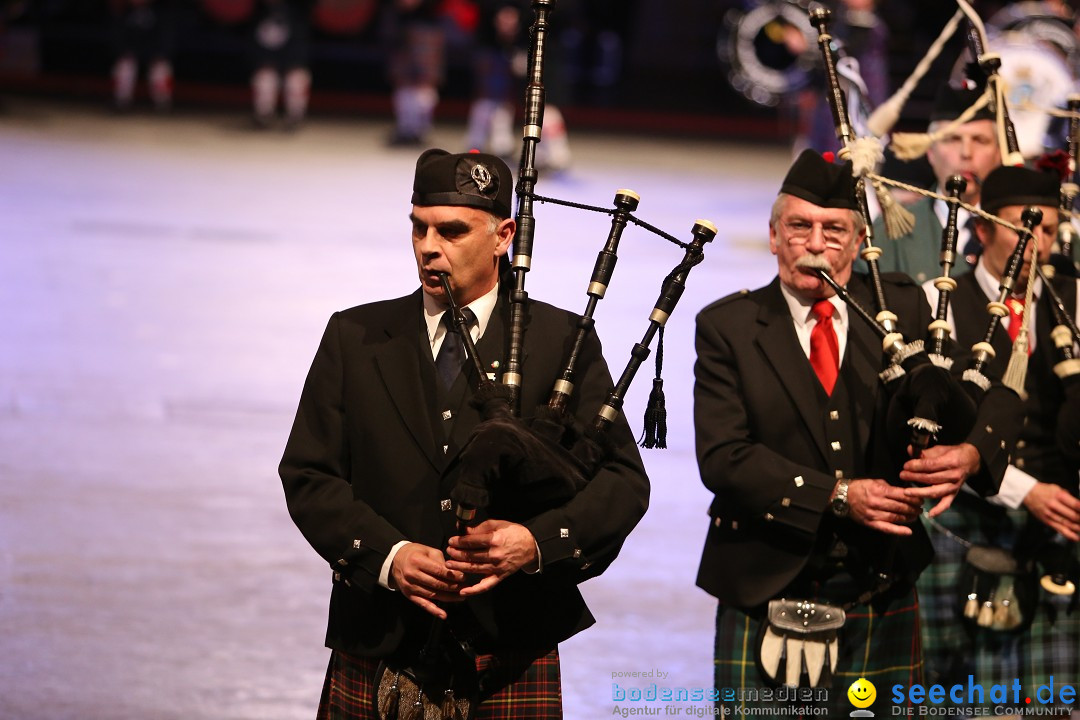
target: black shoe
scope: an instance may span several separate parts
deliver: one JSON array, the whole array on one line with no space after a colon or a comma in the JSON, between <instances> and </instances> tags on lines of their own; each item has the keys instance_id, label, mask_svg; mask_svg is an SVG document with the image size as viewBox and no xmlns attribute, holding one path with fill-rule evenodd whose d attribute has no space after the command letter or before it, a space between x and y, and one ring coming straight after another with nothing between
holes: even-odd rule
<instances>
[{"instance_id":1,"label":"black shoe","mask_svg":"<svg viewBox=\"0 0 1080 720\"><path fill-rule=\"evenodd\" d=\"M302 116L286 116L282 122L282 130L288 133L296 133L300 128L304 119Z\"/></svg>"},{"instance_id":2,"label":"black shoe","mask_svg":"<svg viewBox=\"0 0 1080 720\"><path fill-rule=\"evenodd\" d=\"M395 131L387 141L387 145L391 147L417 147L423 145L423 139L414 134Z\"/></svg>"},{"instance_id":3,"label":"black shoe","mask_svg":"<svg viewBox=\"0 0 1080 720\"><path fill-rule=\"evenodd\" d=\"M264 115L256 114L252 116L252 128L256 130L267 130L273 127L275 120L274 115Z\"/></svg>"}]
</instances>

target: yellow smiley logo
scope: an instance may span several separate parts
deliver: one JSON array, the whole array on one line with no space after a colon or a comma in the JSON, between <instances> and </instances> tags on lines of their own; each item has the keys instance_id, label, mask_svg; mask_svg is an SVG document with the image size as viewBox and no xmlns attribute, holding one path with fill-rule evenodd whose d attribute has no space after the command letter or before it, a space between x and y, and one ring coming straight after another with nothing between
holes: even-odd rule
<instances>
[{"instance_id":1,"label":"yellow smiley logo","mask_svg":"<svg viewBox=\"0 0 1080 720\"><path fill-rule=\"evenodd\" d=\"M871 706L876 698L876 688L868 679L859 677L849 688L847 694L849 700L854 707L862 709Z\"/></svg>"}]
</instances>

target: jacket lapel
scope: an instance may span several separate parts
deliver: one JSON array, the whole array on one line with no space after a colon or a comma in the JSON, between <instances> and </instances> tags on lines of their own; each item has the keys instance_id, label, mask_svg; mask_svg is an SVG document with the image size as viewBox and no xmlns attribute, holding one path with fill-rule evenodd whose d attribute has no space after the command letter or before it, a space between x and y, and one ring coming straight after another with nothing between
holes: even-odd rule
<instances>
[{"instance_id":1,"label":"jacket lapel","mask_svg":"<svg viewBox=\"0 0 1080 720\"><path fill-rule=\"evenodd\" d=\"M819 383L798 340L788 307L780 289L778 277L763 292L762 301L757 320L763 326L756 340L778 381L788 394L799 413L808 432L814 438L814 446L818 448L823 462L827 462L824 451L826 444L817 387Z\"/></svg>"},{"instance_id":2,"label":"jacket lapel","mask_svg":"<svg viewBox=\"0 0 1080 720\"><path fill-rule=\"evenodd\" d=\"M414 440L435 468L440 471L444 463L441 448L436 441L429 399L435 397L435 378L433 361L422 352L430 353L424 341L426 334L422 325L422 307L421 290L417 290L402 306L402 312L388 316L384 330L389 340L375 352L376 365L391 399Z\"/></svg>"},{"instance_id":3,"label":"jacket lapel","mask_svg":"<svg viewBox=\"0 0 1080 720\"><path fill-rule=\"evenodd\" d=\"M504 299L504 295L501 291L483 335L476 344L477 354L486 373L495 375L494 380L500 382L502 369L505 363L504 359L506 330L505 326L508 319L507 304ZM471 405L475 386L479 381L473 361L466 362L464 373L468 388L459 408L452 428L446 457L447 461L451 460L463 446L476 426L481 420L478 410Z\"/></svg>"}]
</instances>

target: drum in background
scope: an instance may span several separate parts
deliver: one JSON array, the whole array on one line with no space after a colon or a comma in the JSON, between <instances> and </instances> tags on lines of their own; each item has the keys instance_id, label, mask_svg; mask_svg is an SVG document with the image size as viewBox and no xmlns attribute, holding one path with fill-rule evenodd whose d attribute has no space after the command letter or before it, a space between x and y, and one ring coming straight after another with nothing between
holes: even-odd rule
<instances>
[{"instance_id":1,"label":"drum in background","mask_svg":"<svg viewBox=\"0 0 1080 720\"><path fill-rule=\"evenodd\" d=\"M1015 127L1020 150L1025 159L1036 157L1044 151L1046 137L1052 118L1044 111L1049 108L1063 108L1070 93L1074 92L1076 82L1065 57L1055 46L1036 39L1023 31L1011 31L990 38L990 50L1001 55L1000 75L1005 84L1010 115Z\"/></svg>"},{"instance_id":2,"label":"drum in background","mask_svg":"<svg viewBox=\"0 0 1080 720\"><path fill-rule=\"evenodd\" d=\"M728 79L732 86L753 102L770 107L777 105L782 97L805 87L810 83L812 70L817 62L815 53L817 46L806 8L793 0L768 0L745 12L731 10L725 17L726 30L722 30L717 40L717 51L721 61L730 67Z\"/></svg>"},{"instance_id":3,"label":"drum in background","mask_svg":"<svg viewBox=\"0 0 1080 720\"><path fill-rule=\"evenodd\" d=\"M1000 54L1002 61L1000 73L1006 84L1011 117L1014 123L1021 152L1026 159L1041 154L1047 145L1046 136L1053 119L1044 112L1047 108L1064 108L1069 94L1075 91L1076 82L1074 72L1077 50L1077 39L1073 29L1073 17L1063 15L1062 4L1034 1L1012 3L990 16L986 22L991 51Z\"/></svg>"}]
</instances>

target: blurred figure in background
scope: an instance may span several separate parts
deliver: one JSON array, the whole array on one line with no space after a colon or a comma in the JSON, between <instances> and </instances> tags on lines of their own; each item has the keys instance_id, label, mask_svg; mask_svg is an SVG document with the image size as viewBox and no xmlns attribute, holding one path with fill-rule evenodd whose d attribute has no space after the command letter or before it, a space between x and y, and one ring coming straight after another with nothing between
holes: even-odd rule
<instances>
[{"instance_id":1,"label":"blurred figure in background","mask_svg":"<svg viewBox=\"0 0 1080 720\"><path fill-rule=\"evenodd\" d=\"M618 100L618 91L624 63L624 50L633 20L637 12L637 0L568 0L559 3L555 20L563 29L560 34L561 48L566 57L565 64L566 81L577 99L600 105L609 105Z\"/></svg>"},{"instance_id":2,"label":"blurred figure in background","mask_svg":"<svg viewBox=\"0 0 1080 720\"><path fill-rule=\"evenodd\" d=\"M296 129L306 116L311 84L311 74L308 68L308 54L311 4L310 0L259 0L255 17L252 48L253 66L252 83L254 122L257 128L268 128L275 122L280 95L284 111L284 125L286 129Z\"/></svg>"},{"instance_id":3,"label":"blurred figure in background","mask_svg":"<svg viewBox=\"0 0 1080 720\"><path fill-rule=\"evenodd\" d=\"M175 9L172 0L113 0L115 59L112 72L114 106L119 111L127 111L133 105L140 66L146 74L150 97L155 109L165 112L171 108L173 92L173 74L172 59L174 48Z\"/></svg>"},{"instance_id":4,"label":"blurred figure in background","mask_svg":"<svg viewBox=\"0 0 1080 720\"><path fill-rule=\"evenodd\" d=\"M1001 152L996 131L995 116L992 108L984 107L975 112L968 121L950 129L951 125L984 93L981 85L954 87L947 82L939 85L927 130L932 134L943 133L933 139L925 156L934 172L937 193L944 194L947 181L953 175L962 175L967 185L960 199L971 205L979 205L982 185L989 173L1001 165ZM926 196L907 206L914 216L914 225L911 230L895 238L889 237L883 219L879 218L873 228L875 243L883 250L878 262L881 272L903 272L920 284L935 277L940 273L940 252L942 231L948 214L947 203ZM962 248L966 262L958 262L952 269L952 277L968 272L977 259L979 244L973 230L974 222L972 215L965 208L959 208L957 248ZM861 258L856 265L861 270L867 266Z\"/></svg>"},{"instance_id":5,"label":"blurred figure in background","mask_svg":"<svg viewBox=\"0 0 1080 720\"><path fill-rule=\"evenodd\" d=\"M386 17L386 37L388 44L389 77L393 88L393 106L395 127L389 143L393 146L416 146L422 144L430 131L439 97L439 88L444 79L446 36L439 10L440 0L391 0Z\"/></svg>"},{"instance_id":6,"label":"blurred figure in background","mask_svg":"<svg viewBox=\"0 0 1080 720\"><path fill-rule=\"evenodd\" d=\"M854 61L863 85L860 94L866 112L870 112L888 97L888 29L876 12L876 0L842 0L838 3L827 3L834 11L830 28L840 47L838 71L845 78L843 62ZM840 150L835 125L826 97L823 70L819 68L810 87L800 93L797 103L798 123L798 134L794 141L793 154L797 155L807 147L823 152ZM863 108L849 108L853 122L858 122ZM805 42L805 37L800 33L789 33L792 41ZM794 48L800 54L807 49L800 46Z\"/></svg>"},{"instance_id":7,"label":"blurred figure in background","mask_svg":"<svg viewBox=\"0 0 1080 720\"><path fill-rule=\"evenodd\" d=\"M515 109L523 98L529 70L530 30L535 19L529 0L482 0L474 50L474 96L470 111L466 140L466 147L482 149L505 158L515 158L520 148L520 133L514 130ZM547 170L560 171L570 167L571 154L565 121L556 103L564 101L567 95L561 57L568 50L562 40L563 26L558 21L564 10L573 10L569 4L551 15L544 65L545 104L541 144L537 148L537 165Z\"/></svg>"},{"instance_id":8,"label":"blurred figure in background","mask_svg":"<svg viewBox=\"0 0 1080 720\"><path fill-rule=\"evenodd\" d=\"M479 9L480 13L473 54L474 88L465 142L468 149L476 148L504 158L511 158L517 149L517 137L513 130L515 102L521 93L521 79L527 71L527 55L528 25L531 15L526 0L480 0Z\"/></svg>"}]
</instances>

